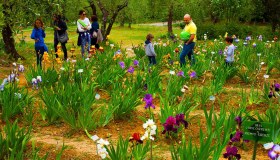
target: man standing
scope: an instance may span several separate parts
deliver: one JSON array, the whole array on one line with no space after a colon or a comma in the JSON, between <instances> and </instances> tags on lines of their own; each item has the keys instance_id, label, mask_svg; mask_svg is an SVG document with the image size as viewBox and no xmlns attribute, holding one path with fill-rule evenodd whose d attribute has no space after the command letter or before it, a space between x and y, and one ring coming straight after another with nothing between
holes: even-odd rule
<instances>
[{"instance_id":1,"label":"man standing","mask_svg":"<svg viewBox=\"0 0 280 160\"><path fill-rule=\"evenodd\" d=\"M184 44L183 49L180 55L180 64L181 66L185 66L186 65L186 61L185 58L187 54L189 61L190 59L191 65L194 65L195 61L193 50L195 45L196 40L197 40L196 36L197 28L195 24L192 20L191 16L188 14L187 13L184 17L184 21L186 24L184 31L190 33L190 37L189 40L185 41Z\"/></svg>"}]
</instances>

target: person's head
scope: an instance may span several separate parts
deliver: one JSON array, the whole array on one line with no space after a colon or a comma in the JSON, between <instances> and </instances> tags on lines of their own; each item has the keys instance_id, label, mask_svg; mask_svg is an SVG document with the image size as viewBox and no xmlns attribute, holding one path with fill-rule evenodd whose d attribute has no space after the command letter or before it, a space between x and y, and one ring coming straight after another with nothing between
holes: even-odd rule
<instances>
[{"instance_id":1,"label":"person's head","mask_svg":"<svg viewBox=\"0 0 280 160\"><path fill-rule=\"evenodd\" d=\"M91 21L94 22L98 21L98 19L96 15L94 15L91 17Z\"/></svg>"},{"instance_id":2,"label":"person's head","mask_svg":"<svg viewBox=\"0 0 280 160\"><path fill-rule=\"evenodd\" d=\"M56 17L56 21L61 21L62 20L62 16L61 15L57 15Z\"/></svg>"},{"instance_id":3,"label":"person's head","mask_svg":"<svg viewBox=\"0 0 280 160\"><path fill-rule=\"evenodd\" d=\"M154 36L153 35L149 33L146 37L146 40L151 41L153 40Z\"/></svg>"},{"instance_id":4,"label":"person's head","mask_svg":"<svg viewBox=\"0 0 280 160\"><path fill-rule=\"evenodd\" d=\"M233 42L233 38L229 36L225 38L226 43L228 44L232 44Z\"/></svg>"},{"instance_id":5,"label":"person's head","mask_svg":"<svg viewBox=\"0 0 280 160\"><path fill-rule=\"evenodd\" d=\"M34 27L35 28L37 29L42 27L43 25L43 24L42 20L38 18L38 19L35 20Z\"/></svg>"},{"instance_id":6,"label":"person's head","mask_svg":"<svg viewBox=\"0 0 280 160\"><path fill-rule=\"evenodd\" d=\"M86 12L84 10L80 10L79 13L80 18L83 19L86 17Z\"/></svg>"},{"instance_id":7,"label":"person's head","mask_svg":"<svg viewBox=\"0 0 280 160\"><path fill-rule=\"evenodd\" d=\"M192 19L190 15L189 14L185 14L184 17L184 21L187 25L188 24L190 23Z\"/></svg>"},{"instance_id":8,"label":"person's head","mask_svg":"<svg viewBox=\"0 0 280 160\"><path fill-rule=\"evenodd\" d=\"M52 17L55 22L57 19L57 14L53 14L53 17Z\"/></svg>"}]
</instances>

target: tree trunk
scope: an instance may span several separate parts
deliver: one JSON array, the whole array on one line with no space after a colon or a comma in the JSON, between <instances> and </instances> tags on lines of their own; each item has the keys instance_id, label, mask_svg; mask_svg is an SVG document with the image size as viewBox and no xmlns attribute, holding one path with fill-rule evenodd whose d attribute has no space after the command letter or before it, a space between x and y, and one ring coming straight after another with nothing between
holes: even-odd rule
<instances>
[{"instance_id":1,"label":"tree trunk","mask_svg":"<svg viewBox=\"0 0 280 160\"><path fill-rule=\"evenodd\" d=\"M92 10L92 14L97 16L97 11L96 6L93 1L90 1L90 6Z\"/></svg>"},{"instance_id":2,"label":"tree trunk","mask_svg":"<svg viewBox=\"0 0 280 160\"><path fill-rule=\"evenodd\" d=\"M13 37L13 33L11 27L7 24L6 23L2 30L2 35L5 46L5 50L7 54L11 54L13 58L14 58L17 60L19 58L25 59L24 58L20 56L16 50L15 45L15 41Z\"/></svg>"},{"instance_id":3,"label":"tree trunk","mask_svg":"<svg viewBox=\"0 0 280 160\"><path fill-rule=\"evenodd\" d=\"M122 5L118 5L116 10L112 12L114 13L113 14L111 18L110 17L110 21L108 27L106 27L107 21L109 14L108 10L107 10L101 2L101 0L98 0L97 4L101 11L103 15L102 24L102 34L105 39L108 35L109 35L116 18L117 18L118 13L124 8L127 7L128 3L128 0L125 0L123 4Z\"/></svg>"},{"instance_id":4,"label":"tree trunk","mask_svg":"<svg viewBox=\"0 0 280 160\"><path fill-rule=\"evenodd\" d=\"M5 14L4 21L4 27L2 29L2 35L5 46L5 52L10 55L17 60L19 58L24 59L24 57L20 56L17 51L15 47L15 41L13 35L12 26L13 22L9 16L10 14L9 15L10 11L12 14L12 9L14 4L10 4L6 2L8 1L4 1L2 5L3 5L3 10L2 12L4 16Z\"/></svg>"},{"instance_id":5,"label":"tree trunk","mask_svg":"<svg viewBox=\"0 0 280 160\"><path fill-rule=\"evenodd\" d=\"M168 19L168 32L169 34L173 34L172 22L173 20L173 4L171 4L169 8Z\"/></svg>"}]
</instances>

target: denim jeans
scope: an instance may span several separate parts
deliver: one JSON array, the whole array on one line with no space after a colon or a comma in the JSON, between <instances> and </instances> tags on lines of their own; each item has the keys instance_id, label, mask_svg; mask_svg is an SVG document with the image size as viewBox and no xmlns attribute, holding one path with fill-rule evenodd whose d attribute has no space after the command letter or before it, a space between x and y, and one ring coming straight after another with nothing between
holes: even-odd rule
<instances>
[{"instance_id":1,"label":"denim jeans","mask_svg":"<svg viewBox=\"0 0 280 160\"><path fill-rule=\"evenodd\" d=\"M149 67L151 65L155 65L156 63L156 61L155 56L148 56L149 62Z\"/></svg>"},{"instance_id":2,"label":"denim jeans","mask_svg":"<svg viewBox=\"0 0 280 160\"><path fill-rule=\"evenodd\" d=\"M189 44L188 45L184 44L183 49L180 55L180 64L181 66L185 66L186 64L185 56L186 57L187 55L190 62L191 65L194 65L195 63L195 58L193 53L194 45L195 47L195 42L193 42Z\"/></svg>"},{"instance_id":3,"label":"denim jeans","mask_svg":"<svg viewBox=\"0 0 280 160\"><path fill-rule=\"evenodd\" d=\"M85 50L86 48L89 54L90 46L90 38L88 33L81 33L84 35L81 35L81 47L82 57L84 57ZM87 44L87 49L86 47Z\"/></svg>"},{"instance_id":4,"label":"denim jeans","mask_svg":"<svg viewBox=\"0 0 280 160\"><path fill-rule=\"evenodd\" d=\"M40 46L42 47L35 47L36 54L37 60L37 66L38 66L42 67L42 63L43 55L45 51L45 50L44 46Z\"/></svg>"}]
</instances>

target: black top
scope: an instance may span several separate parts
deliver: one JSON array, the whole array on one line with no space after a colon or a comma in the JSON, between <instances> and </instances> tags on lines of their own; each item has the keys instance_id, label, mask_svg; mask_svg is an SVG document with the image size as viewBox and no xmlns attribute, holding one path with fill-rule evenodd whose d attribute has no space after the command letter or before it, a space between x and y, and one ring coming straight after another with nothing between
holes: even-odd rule
<instances>
[{"instance_id":1,"label":"black top","mask_svg":"<svg viewBox=\"0 0 280 160\"><path fill-rule=\"evenodd\" d=\"M67 31L67 26L65 22L63 21L54 21L54 27L58 27L62 30L57 30L55 29L54 33L56 36L57 31L59 35L63 35L61 34L65 33L66 29Z\"/></svg>"}]
</instances>

